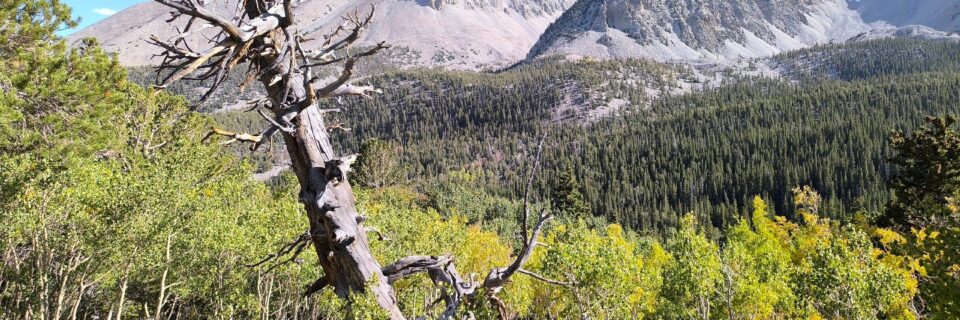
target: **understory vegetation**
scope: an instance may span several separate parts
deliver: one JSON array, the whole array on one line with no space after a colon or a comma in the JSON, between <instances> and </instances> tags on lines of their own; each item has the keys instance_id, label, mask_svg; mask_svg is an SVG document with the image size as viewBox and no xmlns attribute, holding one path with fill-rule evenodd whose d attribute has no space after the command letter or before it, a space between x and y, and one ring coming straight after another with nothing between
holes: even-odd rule
<instances>
[{"instance_id":1,"label":"understory vegetation","mask_svg":"<svg viewBox=\"0 0 960 320\"><path fill-rule=\"evenodd\" d=\"M543 170L536 182L535 208L557 212L525 269L561 283L548 283L520 274L499 295L512 318L530 319L956 319L960 297L960 137L953 117L923 117L960 111L960 73L949 71L796 85L769 79L749 79L713 90L649 100L643 90L670 86L662 71L674 68L641 61L561 63L518 68L493 75L425 70L392 73L369 80L385 87L385 94L373 100L343 106L342 121L354 129L338 136L340 147L364 152L351 181L358 189L357 202L371 227L371 249L379 261L393 261L408 254L453 254L461 275L474 277L509 262L519 248L520 168L538 136L547 135ZM57 0L18 0L0 6L0 215L0 319L379 319L375 303L360 295L345 303L328 290L304 297L305 287L320 277L315 254L284 253L276 263L257 264L302 235L306 229L294 177L284 174L266 183L251 178L272 159L235 157L235 150L201 141L213 123L253 124L248 114L232 112L210 115L191 111L186 98L143 87L130 80L126 69L91 40L71 49L53 33L71 20L69 10ZM563 80L574 77L579 87L608 93L590 106L622 98L637 107L613 116L572 122L553 108L572 98ZM443 311L437 302L442 287L419 275L394 284L401 309L409 317L435 317ZM479 301L461 308L462 318L490 319L499 315L493 302ZM573 110L569 116L579 120L585 111ZM612 83L608 78L633 75Z\"/></svg>"}]
</instances>

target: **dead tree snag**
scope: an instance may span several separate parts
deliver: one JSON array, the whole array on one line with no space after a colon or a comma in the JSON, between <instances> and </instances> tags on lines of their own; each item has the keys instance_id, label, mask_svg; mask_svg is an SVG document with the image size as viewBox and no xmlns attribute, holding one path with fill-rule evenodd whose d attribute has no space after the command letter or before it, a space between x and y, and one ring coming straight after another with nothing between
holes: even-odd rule
<instances>
[{"instance_id":1,"label":"dead tree snag","mask_svg":"<svg viewBox=\"0 0 960 320\"><path fill-rule=\"evenodd\" d=\"M324 114L338 110L322 110L317 107L318 100L342 97L370 98L380 89L350 83L356 62L388 47L382 42L363 50L352 50L352 46L372 22L375 9L371 7L363 15L359 11L344 17L344 24L323 37L322 48L306 51L300 43L306 38L298 33L292 0L240 0L232 17L223 17L205 6L205 0L155 0L173 10L171 20L186 19L186 26L179 35L165 41L154 37L149 41L162 49L158 91L179 80L205 81L210 86L198 103L208 99L239 64L248 64L246 82L257 80L267 89L268 97L257 100L255 107L265 120L266 129L256 134L236 133L214 127L209 136L218 135L230 138L226 143L242 142L250 144L253 151L279 133L284 141L301 188L299 199L305 207L309 224L309 230L294 242L256 265L279 259L290 252L294 256L281 261L291 261L308 246L314 247L325 275L308 287L306 295L330 286L341 299L360 292L371 292L380 307L393 319L405 319L398 307L391 284L399 278L426 272L438 285L443 285L443 300L447 303L443 318L453 318L463 299L485 298L497 302L502 314L506 314L496 295L514 274L521 273L555 284L563 284L521 269L537 244L538 236L551 215L541 211L529 233L527 227L530 213L529 192L539 156L527 173L531 182L526 185L523 216L523 247L515 261L507 266L491 271L482 282L464 279L457 273L452 256L410 256L383 268L369 250L367 233L369 229L361 225L364 218L358 215L348 173L355 156L339 156L331 147L328 130L342 126L325 124ZM209 41L210 49L196 51L187 44L187 38L196 37L200 29L216 31L216 36ZM321 84L311 67L341 65L339 76L328 83ZM262 112L260 107L266 108L270 114Z\"/></svg>"}]
</instances>

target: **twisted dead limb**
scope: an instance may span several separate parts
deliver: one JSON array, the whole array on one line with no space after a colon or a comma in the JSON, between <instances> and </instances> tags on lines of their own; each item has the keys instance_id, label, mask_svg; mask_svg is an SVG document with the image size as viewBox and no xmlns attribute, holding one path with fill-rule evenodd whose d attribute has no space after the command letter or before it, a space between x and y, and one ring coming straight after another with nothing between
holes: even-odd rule
<instances>
[{"instance_id":1,"label":"twisted dead limb","mask_svg":"<svg viewBox=\"0 0 960 320\"><path fill-rule=\"evenodd\" d=\"M179 1L165 0L156 0L157 2L174 9L176 13L173 18L175 19L180 15L186 15L205 20L215 25L230 36L234 40L243 41L246 33L240 30L235 24L207 9L195 0L183 0Z\"/></svg>"},{"instance_id":2,"label":"twisted dead limb","mask_svg":"<svg viewBox=\"0 0 960 320\"><path fill-rule=\"evenodd\" d=\"M530 195L534 180L538 170L543 147L543 138L538 143L535 159L527 170L523 206L520 219L524 228L521 233L524 241L517 257L509 265L491 270L482 282L464 278L459 275L455 267L454 257L450 254L439 256L410 256L402 258L381 270L391 284L400 279L425 272L441 289L441 298L446 304L446 308L442 314L441 319L454 319L459 306L466 299L486 298L498 307L502 319L508 318L506 307L497 295L515 274L519 273L549 284L563 286L572 286L576 283L554 280L522 268L531 257L534 249L539 245L538 241L544 227L553 217L548 210L540 210L537 220L529 230L527 226L531 208ZM323 282L328 280L324 277L308 287L305 295L309 295L322 289L326 286Z\"/></svg>"},{"instance_id":3,"label":"twisted dead limb","mask_svg":"<svg viewBox=\"0 0 960 320\"><path fill-rule=\"evenodd\" d=\"M206 81L212 80L210 87L196 104L197 106L205 101L216 91L237 64L248 61L254 56L275 54L271 47L263 45L263 37L285 24L287 20L283 12L283 4L275 5L265 12L239 26L233 22L214 13L196 0L154 0L175 10L170 22L184 16L190 16L186 28L178 35L165 42L154 36L148 42L163 49L162 54L154 55L162 58L162 62L157 69L157 75L167 74L155 88L163 90L171 84L195 73L200 75L190 80ZM221 32L214 38L215 43L211 48L198 53L187 45L187 39L201 29L209 29L214 28ZM197 29L192 29L196 19L208 22Z\"/></svg>"}]
</instances>

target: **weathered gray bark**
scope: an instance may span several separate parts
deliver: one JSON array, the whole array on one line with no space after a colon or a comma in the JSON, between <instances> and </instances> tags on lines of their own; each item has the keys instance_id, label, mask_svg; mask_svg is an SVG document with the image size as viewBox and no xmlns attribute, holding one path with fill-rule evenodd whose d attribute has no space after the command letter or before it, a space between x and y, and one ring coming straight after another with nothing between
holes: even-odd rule
<instances>
[{"instance_id":1,"label":"weathered gray bark","mask_svg":"<svg viewBox=\"0 0 960 320\"><path fill-rule=\"evenodd\" d=\"M259 134L235 133L215 128L207 137L218 135L230 137L226 143L248 142L254 151L278 132L282 135L301 189L299 199L306 209L309 226L307 234L255 265L262 264L293 252L289 262L308 245L313 246L325 275L307 288L308 295L329 286L342 298L358 293L371 293L391 319L405 319L397 305L392 283L401 278L425 272L439 285L447 307L442 318L453 318L463 300L484 297L497 305L503 318L508 318L506 308L496 295L515 273L525 274L552 284L567 285L521 269L531 255L543 226L553 216L541 211L531 231L527 229L530 213L529 194L542 146L538 146L536 160L527 173L522 220L524 245L518 257L508 266L492 270L481 283L464 279L457 273L452 256L410 256L383 268L371 253L363 221L358 215L348 173L355 156L338 156L331 146L323 112L317 106L318 100L340 96L366 96L380 91L370 86L356 86L349 83L356 60L371 55L386 47L381 43L366 51L347 54L348 49L370 23L374 13L348 16L345 25L325 36L324 48L310 52L302 51L294 24L291 0L245 0L238 9L238 16L247 16L247 21L236 24L205 9L198 0L155 0L174 9L176 14L194 19L200 19L220 28L223 36L204 52L193 52L182 40L191 34L189 26L184 34L165 42L153 37L152 42L165 50L164 62L159 69L168 73L159 89L192 74L200 74L199 78L214 82L202 100L215 90L238 63L249 62L254 67L248 72L267 87L268 97L260 101L267 105L273 117L261 113L270 126ZM342 64L340 77L316 89L310 66Z\"/></svg>"},{"instance_id":2,"label":"weathered gray bark","mask_svg":"<svg viewBox=\"0 0 960 320\"><path fill-rule=\"evenodd\" d=\"M345 297L354 292L363 292L369 285L379 304L396 319L403 318L396 305L393 291L383 274L380 266L370 251L367 237L359 224L354 195L348 180L335 184L326 176L327 166L333 165L338 158L331 147L322 115L317 108L307 108L295 119L294 124L297 129L295 133L282 133L292 162L292 167L301 185L300 200L305 206L310 225L311 240L329 282L339 296Z\"/></svg>"},{"instance_id":3,"label":"weathered gray bark","mask_svg":"<svg viewBox=\"0 0 960 320\"><path fill-rule=\"evenodd\" d=\"M345 298L351 294L370 290L380 306L389 313L392 319L404 319L396 304L394 292L381 271L381 267L370 251L367 236L359 224L354 195L348 180L344 177L332 176L330 172L337 172L341 175L346 175L350 168L343 165L331 146L323 115L315 105L302 72L298 70L290 70L290 66L297 66L295 50L290 50L287 54L274 58L261 59L257 62L264 71L260 81L267 87L275 116L281 118L293 108L301 109L297 116L288 121L295 127L295 132L282 132L284 141L301 188L300 199L306 209L310 227L310 238L326 276L338 296ZM283 48L289 40L274 36L273 41ZM288 77L272 86L268 85L277 77Z\"/></svg>"},{"instance_id":4,"label":"weathered gray bark","mask_svg":"<svg viewBox=\"0 0 960 320\"><path fill-rule=\"evenodd\" d=\"M317 92L312 86L308 70L299 68L298 55L299 45L292 21L287 20L291 1L269 3L261 1L249 1L243 11L249 17L256 17L243 26L238 27L213 13L203 9L203 5L191 0L181 1L157 0L185 15L205 20L222 28L227 36L210 50L197 54L172 55L175 60L187 60L172 71L173 76L165 80L164 86L196 71L213 59L221 59L221 68L209 74L226 73L239 62L247 61L256 65L260 81L268 90L268 99L277 124L294 128L280 128L275 125L259 135L231 134L234 141L254 142L257 146L278 131L281 132L301 187L300 199L306 210L309 223L309 239L314 247L329 284L339 296L345 298L354 293L370 292L392 319L405 319L396 304L394 293L375 258L370 251L367 237L359 223L353 191L345 176L349 164L342 162L331 146L322 113L316 108ZM163 43L154 39L169 52L176 47L177 43ZM345 81L338 81L332 89L346 85ZM322 96L332 96L335 92L319 92ZM213 79L216 85L222 78L222 74ZM345 70L345 80L349 78L349 70ZM352 68L353 61L348 61L348 68ZM267 12L261 12L263 7L268 7ZM177 64L164 63L170 67ZM364 26L357 25L357 31Z\"/></svg>"}]
</instances>

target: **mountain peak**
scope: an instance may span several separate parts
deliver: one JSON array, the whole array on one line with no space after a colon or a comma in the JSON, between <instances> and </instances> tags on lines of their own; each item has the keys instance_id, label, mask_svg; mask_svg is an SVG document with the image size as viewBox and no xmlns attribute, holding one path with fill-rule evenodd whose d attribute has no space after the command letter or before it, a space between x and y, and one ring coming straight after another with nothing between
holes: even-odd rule
<instances>
[{"instance_id":1,"label":"mountain peak","mask_svg":"<svg viewBox=\"0 0 960 320\"><path fill-rule=\"evenodd\" d=\"M846 0L722 0L579 0L552 25L545 32L529 53L528 59L551 55L576 55L603 58L640 57L664 61L705 60L730 60L765 56L822 43L844 41L861 34L891 35L914 34L890 29L908 24L924 23L935 29L952 31L958 25L952 14L959 12L958 0L937 1L893 0L863 0L848 4ZM878 29L882 32L869 32Z\"/></svg>"},{"instance_id":2,"label":"mountain peak","mask_svg":"<svg viewBox=\"0 0 960 320\"><path fill-rule=\"evenodd\" d=\"M309 38L323 38L318 36L342 24L341 17L356 10L364 11L376 5L375 21L358 42L358 46L372 45L380 41L386 41L394 47L393 52L388 54L396 64L406 66L439 66L456 69L480 69L502 67L522 60L543 31L553 21L571 4L572 0L370 0L348 1L303 0L295 2L299 28ZM166 40L178 32L167 21L170 9L153 2L147 2L129 8L72 35L69 40L75 41L85 37L96 37L107 51L117 52L121 63L128 65L152 65L158 63L152 56L158 50L144 41L154 35ZM214 9L228 15L237 0L213 2ZM304 44L308 50L319 43L308 43Z\"/></svg>"}]
</instances>

